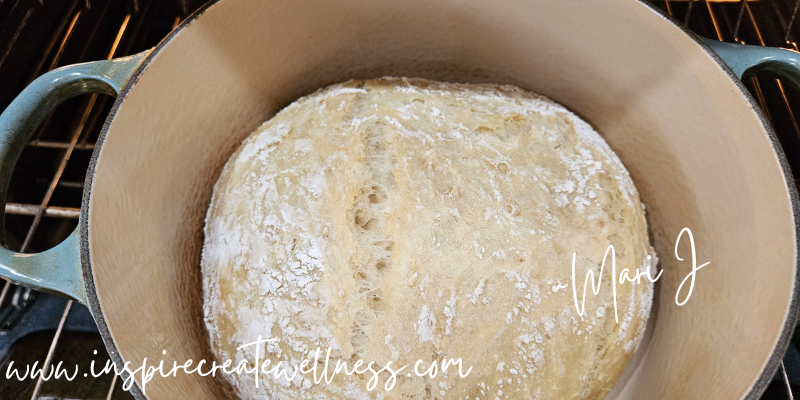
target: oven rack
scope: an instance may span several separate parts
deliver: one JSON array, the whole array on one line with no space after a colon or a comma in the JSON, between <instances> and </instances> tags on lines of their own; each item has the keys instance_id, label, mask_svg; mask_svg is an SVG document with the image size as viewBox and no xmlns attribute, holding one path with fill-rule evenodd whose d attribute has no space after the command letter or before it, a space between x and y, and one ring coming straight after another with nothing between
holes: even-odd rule
<instances>
[{"instance_id":1,"label":"oven rack","mask_svg":"<svg viewBox=\"0 0 800 400\"><path fill-rule=\"evenodd\" d=\"M0 71L4 84L0 86L0 109L4 109L23 88L39 75L63 65L119 57L136 53L155 45L192 12L202 5L202 1L180 0L70 0L59 2L48 0L0 0ZM25 148L12 177L6 207L6 247L19 252L33 252L45 250L60 242L77 226L85 174L98 134L113 102L111 96L88 94L65 102L44 121ZM0 291L0 333L11 332L40 293L5 282ZM86 308L68 299L64 305L42 367L45 371L52 363L71 314L78 308ZM52 395L43 391L45 384L40 375L32 390L21 388L33 400L65 398L64 394ZM129 393L122 391L116 375L114 375L103 399L133 398Z\"/></svg>"}]
</instances>

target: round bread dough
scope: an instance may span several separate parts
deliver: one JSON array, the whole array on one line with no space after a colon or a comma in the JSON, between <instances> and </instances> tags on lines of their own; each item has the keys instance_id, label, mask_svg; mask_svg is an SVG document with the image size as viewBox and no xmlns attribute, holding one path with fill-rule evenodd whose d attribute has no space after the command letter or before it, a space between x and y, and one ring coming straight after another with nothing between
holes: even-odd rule
<instances>
[{"instance_id":1,"label":"round bread dough","mask_svg":"<svg viewBox=\"0 0 800 400\"><path fill-rule=\"evenodd\" d=\"M615 313L610 259L606 265L597 297L588 284L583 317L576 312L571 274L574 252L576 293L580 303L587 271L598 272L608 245L615 246L617 278L625 268L631 278L655 264L642 205L628 172L601 137L585 121L548 99L512 86L442 83L419 79L388 78L364 81L352 81L322 89L291 104L250 135L223 168L207 213L202 261L205 320L217 360L272 360L256 382L253 374L228 375L241 399L601 399L612 389L641 338L652 301L652 284L642 276L640 282L617 284L617 319ZM348 362L348 371L358 359L378 370L390 363L393 371L405 365L391 390L384 389L391 372L383 371L372 391L366 387L373 373L333 375L333 381L316 383L313 374L280 376L264 373L281 361L283 369L317 364L319 381L328 347L330 372L338 362ZM236 349L260 337L278 339L266 345ZM418 359L420 373L437 363L437 375L420 377L413 372ZM442 360L462 360L462 378L456 365L442 372Z\"/></svg>"}]
</instances>

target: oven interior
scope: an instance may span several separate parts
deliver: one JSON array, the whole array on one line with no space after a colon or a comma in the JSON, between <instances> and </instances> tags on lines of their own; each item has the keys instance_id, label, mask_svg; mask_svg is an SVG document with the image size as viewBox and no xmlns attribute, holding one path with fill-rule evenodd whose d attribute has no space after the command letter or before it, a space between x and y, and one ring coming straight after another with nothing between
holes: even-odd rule
<instances>
[{"instance_id":1,"label":"oven interior","mask_svg":"<svg viewBox=\"0 0 800 400\"><path fill-rule=\"evenodd\" d=\"M41 74L61 66L134 54L154 46L191 13L201 6L204 0L69 0L58 2L47 0L0 0L0 110L4 109L27 84ZM100 130L113 102L110 96L91 94L70 99L57 108L43 123L26 147L12 176L6 207L5 245L12 250L33 253L51 248L65 238L77 225L86 170ZM77 363L84 371L93 360L98 365L105 365L108 356L90 313L84 306L62 298L5 283L0 291L0 372L6 371L9 363L49 365L63 361L68 365ZM786 48L798 51L800 0L661 0L650 2L701 36L725 41ZM757 76L744 82L774 127L795 177L800 175L800 101L800 91L771 76ZM73 381L0 379L0 398L61 399L132 399L112 373L98 378L77 376ZM780 367L762 399L793 399L793 392L800 395L800 335L795 335Z\"/></svg>"}]
</instances>

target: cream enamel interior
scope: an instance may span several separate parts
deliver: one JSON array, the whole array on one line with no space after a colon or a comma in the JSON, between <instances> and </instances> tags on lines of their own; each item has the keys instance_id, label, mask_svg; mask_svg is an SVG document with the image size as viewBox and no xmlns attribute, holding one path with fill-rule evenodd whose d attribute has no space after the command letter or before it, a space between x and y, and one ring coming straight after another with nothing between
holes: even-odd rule
<instances>
[{"instance_id":1,"label":"cream enamel interior","mask_svg":"<svg viewBox=\"0 0 800 400\"><path fill-rule=\"evenodd\" d=\"M123 359L139 366L142 359L173 361L211 359L203 322L199 263L203 221L213 184L228 156L255 127L291 101L322 86L356 77L411 76L447 81L509 83L549 96L584 117L603 135L628 168L642 196L664 273L657 287L657 311L651 337L641 359L618 399L728 399L746 396L773 351L788 314L795 276L795 234L791 200L778 160L756 112L720 66L688 36L641 3L625 1L590 2L569 0L555 2L497 1L412 1L399 2L349 1L267 2L256 0L223 0L212 6L171 39L153 58L116 112L99 153L91 185L88 219L89 253L98 302L115 345ZM146 384L149 399L223 398L226 388L220 379L181 374ZM691 300L680 308L675 303L675 291L692 264L674 258L675 238L684 226L693 229L699 263L712 262L699 273ZM687 241L683 243L681 256L691 260Z\"/></svg>"}]
</instances>

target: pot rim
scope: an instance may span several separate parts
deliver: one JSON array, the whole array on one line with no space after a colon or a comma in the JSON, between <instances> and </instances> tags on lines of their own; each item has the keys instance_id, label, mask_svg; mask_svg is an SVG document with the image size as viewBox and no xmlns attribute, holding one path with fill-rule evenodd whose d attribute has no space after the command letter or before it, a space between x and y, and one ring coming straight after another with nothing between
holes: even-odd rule
<instances>
[{"instance_id":1,"label":"pot rim","mask_svg":"<svg viewBox=\"0 0 800 400\"><path fill-rule=\"evenodd\" d=\"M80 230L80 256L82 273L86 292L86 302L93 316L103 341L113 363L118 366L125 364L106 322L102 310L95 288L89 247L88 228L89 206L95 170L99 156L109 129L112 124L121 105L149 65L160 52L173 38L190 25L212 7L223 0L211 0L193 13L184 20L153 48L137 68L116 98L99 134L87 171L80 210L79 226ZM146 400L150 399L142 391L138 382L134 379L129 391L138 400ZM124 383L132 375L124 370L120 376Z\"/></svg>"},{"instance_id":2,"label":"pot rim","mask_svg":"<svg viewBox=\"0 0 800 400\"><path fill-rule=\"evenodd\" d=\"M718 64L743 95L745 99L757 116L771 145L773 152L777 158L781 168L790 199L795 230L795 276L792 291L792 298L785 321L778 340L764 368L754 384L744 399L749 400L758 400L766 389L776 372L787 349L798 320L798 312L800 308L800 235L797 230L800 225L800 201L792 172L777 136L763 111L743 83L728 65L695 33L674 17L644 0L636 0L640 3L691 38L697 44Z\"/></svg>"},{"instance_id":3,"label":"pot rim","mask_svg":"<svg viewBox=\"0 0 800 400\"><path fill-rule=\"evenodd\" d=\"M800 308L800 236L797 228L800 224L800 201L792 173L785 155L775 133L761 108L739 78L733 72L729 66L696 34L675 18L644 0L636 1L688 36L713 59L739 90L758 118L776 156L781 168L790 199L795 229L795 276L792 292L792 298L786 319L778 340L763 370L744 399L749 400L758 400L772 379L785 353L797 322ZM119 108L148 66L166 45L177 35L205 13L223 0L211 0L189 16L171 32L149 53L138 67L117 97L103 125L95 145L87 172L80 211L80 251L81 267L85 285L87 304L97 324L98 329L112 361L117 365L125 365L104 318L95 287L89 250L88 228L89 204L96 165L108 131L115 118ZM138 382L134 379L130 390L136 399L145 400L149 398L141 391ZM124 380L129 379L130 374L126 371L119 376Z\"/></svg>"}]
</instances>

